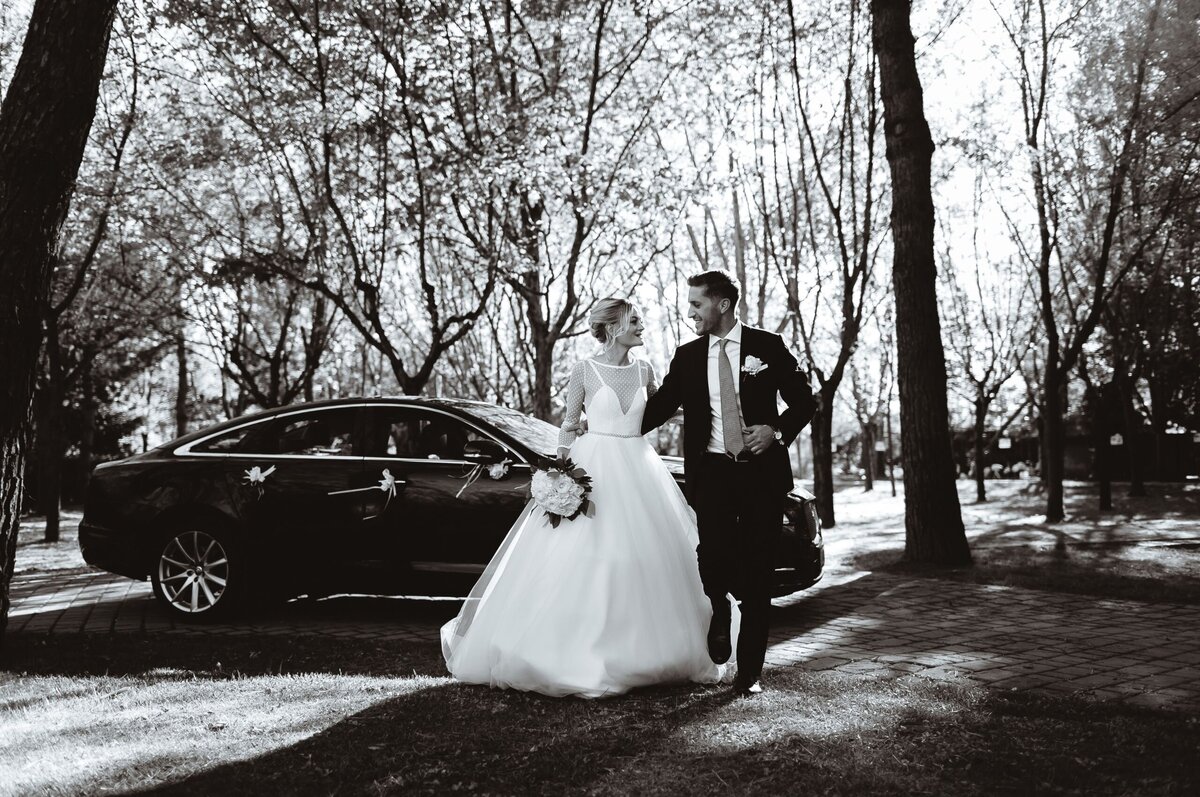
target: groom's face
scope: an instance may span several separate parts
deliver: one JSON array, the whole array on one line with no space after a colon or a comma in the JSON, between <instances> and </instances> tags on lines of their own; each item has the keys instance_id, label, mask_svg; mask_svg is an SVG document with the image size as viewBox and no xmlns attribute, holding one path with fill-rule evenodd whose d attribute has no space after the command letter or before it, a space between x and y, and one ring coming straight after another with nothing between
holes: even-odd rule
<instances>
[{"instance_id":1,"label":"groom's face","mask_svg":"<svg viewBox=\"0 0 1200 797\"><path fill-rule=\"evenodd\" d=\"M693 322L695 331L698 336L703 336L709 334L720 325L720 321L724 312L723 308L727 307L726 300L710 297L703 286L691 286L689 290L689 317Z\"/></svg>"}]
</instances>

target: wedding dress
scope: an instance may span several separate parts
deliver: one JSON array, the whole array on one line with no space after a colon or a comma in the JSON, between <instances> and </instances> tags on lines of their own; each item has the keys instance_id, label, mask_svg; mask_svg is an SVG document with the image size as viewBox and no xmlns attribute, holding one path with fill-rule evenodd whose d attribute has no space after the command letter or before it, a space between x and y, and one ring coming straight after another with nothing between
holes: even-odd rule
<instances>
[{"instance_id":1,"label":"wedding dress","mask_svg":"<svg viewBox=\"0 0 1200 797\"><path fill-rule=\"evenodd\" d=\"M697 534L694 515L665 465L639 431L648 393L655 389L651 367L639 360L617 367L586 359L575 365L569 382L564 427L574 424L586 408L587 434L560 433L560 445L570 447L570 458L592 477L593 518L582 515L552 528L543 510L530 502L499 548L457 617L441 628L442 647L449 671L460 681L560 696L602 697L649 684L690 681L709 683L722 679L725 670L711 662L705 642L712 606L703 592L696 561Z\"/></svg>"}]
</instances>

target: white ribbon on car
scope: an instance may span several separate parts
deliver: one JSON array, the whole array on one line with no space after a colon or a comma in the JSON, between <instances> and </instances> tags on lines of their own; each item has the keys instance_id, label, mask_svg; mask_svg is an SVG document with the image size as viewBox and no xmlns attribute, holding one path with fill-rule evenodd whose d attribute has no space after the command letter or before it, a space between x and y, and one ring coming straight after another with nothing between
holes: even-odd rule
<instances>
[{"instance_id":1,"label":"white ribbon on car","mask_svg":"<svg viewBox=\"0 0 1200 797\"><path fill-rule=\"evenodd\" d=\"M463 493L480 478L486 468L490 479L499 480L507 476L512 461L505 459L500 462L488 465L480 464L476 464L468 474L464 477L466 480L455 496L456 499L460 498Z\"/></svg>"},{"instance_id":2,"label":"white ribbon on car","mask_svg":"<svg viewBox=\"0 0 1200 797\"><path fill-rule=\"evenodd\" d=\"M259 499L261 499L264 493L263 485L268 477L276 470L276 466L272 465L271 467L264 471L257 465L248 470L244 471L243 481L247 484L255 488Z\"/></svg>"},{"instance_id":3,"label":"white ribbon on car","mask_svg":"<svg viewBox=\"0 0 1200 797\"><path fill-rule=\"evenodd\" d=\"M367 520L377 517L384 512L390 504L391 499L397 495L397 479L390 473L390 469L385 468L377 485L328 492L328 495L336 495L378 490L386 493L385 503L378 513L366 516L362 519Z\"/></svg>"}]
</instances>

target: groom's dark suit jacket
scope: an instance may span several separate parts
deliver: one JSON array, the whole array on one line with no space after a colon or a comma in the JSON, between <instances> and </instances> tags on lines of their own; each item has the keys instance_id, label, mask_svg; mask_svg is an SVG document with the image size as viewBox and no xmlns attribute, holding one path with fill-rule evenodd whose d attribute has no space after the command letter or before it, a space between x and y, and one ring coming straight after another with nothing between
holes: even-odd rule
<instances>
[{"instance_id":1,"label":"groom's dark suit jacket","mask_svg":"<svg viewBox=\"0 0 1200 797\"><path fill-rule=\"evenodd\" d=\"M740 383L740 401L746 426L768 424L782 431L782 445L775 444L743 466L761 472L764 488L783 493L793 488L793 481L787 448L813 416L816 406L807 378L779 334L743 325L739 364L735 365ZM646 433L665 423L682 405L684 414L685 493L694 506L696 478L712 432L712 418L708 382L708 354L710 337L706 335L679 347L657 392L649 400L643 417L642 434ZM746 358L755 356L767 366L752 376L744 370ZM782 396L787 408L779 413L777 396Z\"/></svg>"}]
</instances>

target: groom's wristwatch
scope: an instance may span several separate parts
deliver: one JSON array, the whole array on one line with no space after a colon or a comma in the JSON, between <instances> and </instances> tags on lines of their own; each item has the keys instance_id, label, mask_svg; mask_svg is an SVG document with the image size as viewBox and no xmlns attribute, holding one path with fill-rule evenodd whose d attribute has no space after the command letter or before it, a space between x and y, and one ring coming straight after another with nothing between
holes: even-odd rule
<instances>
[{"instance_id":1,"label":"groom's wristwatch","mask_svg":"<svg viewBox=\"0 0 1200 797\"><path fill-rule=\"evenodd\" d=\"M783 434L781 430L777 428L772 427L774 431L773 433L773 437L776 442L782 444L783 438Z\"/></svg>"}]
</instances>

